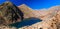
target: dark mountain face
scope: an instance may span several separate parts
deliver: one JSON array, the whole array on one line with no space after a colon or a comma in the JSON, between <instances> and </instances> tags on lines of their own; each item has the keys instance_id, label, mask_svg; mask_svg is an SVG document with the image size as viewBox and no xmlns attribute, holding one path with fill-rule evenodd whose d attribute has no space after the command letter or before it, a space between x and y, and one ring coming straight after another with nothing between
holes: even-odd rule
<instances>
[{"instance_id":1,"label":"dark mountain face","mask_svg":"<svg viewBox=\"0 0 60 29\"><path fill-rule=\"evenodd\" d=\"M0 16L1 20L0 18L0 23L3 24L5 23L1 23L2 22L7 22L5 24L11 24L12 23L19 22L17 21L19 17L19 20L23 20L23 15L22 11L18 9L15 5L10 2L6 2L0 5ZM3 19L2 20L2 18L3 18Z\"/></svg>"}]
</instances>

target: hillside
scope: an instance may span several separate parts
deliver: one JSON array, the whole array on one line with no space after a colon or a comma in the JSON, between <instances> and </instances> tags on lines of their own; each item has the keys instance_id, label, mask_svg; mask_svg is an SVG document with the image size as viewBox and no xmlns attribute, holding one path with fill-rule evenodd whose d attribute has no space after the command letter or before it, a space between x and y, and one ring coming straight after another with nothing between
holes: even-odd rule
<instances>
[{"instance_id":1,"label":"hillside","mask_svg":"<svg viewBox=\"0 0 60 29\"><path fill-rule=\"evenodd\" d=\"M8 24L19 22L17 21L19 17L19 20L22 20L23 19L23 13L17 8L18 7L13 4L11 2L7 1L0 5L0 20L2 20L2 21L0 21L0 25L5 23L7 25ZM3 21L3 20L5 20ZM3 22L1 23L1 22ZM5 21L5 22L4 21Z\"/></svg>"},{"instance_id":2,"label":"hillside","mask_svg":"<svg viewBox=\"0 0 60 29\"><path fill-rule=\"evenodd\" d=\"M27 28L32 29L60 29L60 6L54 6L44 10L45 9L39 10L33 10L27 6L26 8L26 5L23 4L23 5L17 7L20 8L22 12L25 14L24 17L25 19L27 15L28 18L33 17L39 18L44 21L40 22L39 22L30 26L26 26L19 29L24 29L22 28L29 29ZM25 13L28 12L27 14ZM22 11L22 10L23 10L24 11Z\"/></svg>"},{"instance_id":3,"label":"hillside","mask_svg":"<svg viewBox=\"0 0 60 29\"><path fill-rule=\"evenodd\" d=\"M3 29L4 28L5 29L5 27L6 27L6 29L10 29L13 28L13 29L17 29L18 28L18 29L60 29L60 6L54 6L47 9L34 10L29 7L27 5L23 4L17 7L17 6L14 5L14 4L12 4L11 2L5 2L5 3L3 3L2 5L0 5L0 26ZM4 26L13 23L14 26L16 26L16 27ZM22 19L26 19L22 21ZM19 22L20 20L21 22ZM40 20L40 19L42 19ZM16 27L18 27L16 28ZM23 17L24 17L24 18ZM17 23L16 22L17 22ZM2 26L1 26L2 25Z\"/></svg>"},{"instance_id":4,"label":"hillside","mask_svg":"<svg viewBox=\"0 0 60 29\"><path fill-rule=\"evenodd\" d=\"M50 8L46 9L36 10L34 10L24 4L21 5L17 7L24 13L24 18L34 17L39 18L43 20L45 19L53 13L54 13L58 10L55 10L60 7L58 6L54 6Z\"/></svg>"}]
</instances>

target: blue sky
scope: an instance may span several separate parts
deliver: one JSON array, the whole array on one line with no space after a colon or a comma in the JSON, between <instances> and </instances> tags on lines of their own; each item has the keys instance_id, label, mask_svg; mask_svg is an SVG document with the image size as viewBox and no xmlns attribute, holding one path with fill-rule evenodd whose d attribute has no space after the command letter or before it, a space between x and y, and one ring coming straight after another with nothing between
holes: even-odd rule
<instances>
[{"instance_id":1,"label":"blue sky","mask_svg":"<svg viewBox=\"0 0 60 29\"><path fill-rule=\"evenodd\" d=\"M22 5L20 4L25 4L33 9L40 9L45 8L49 8L53 6L60 5L60 0L9 0L17 6ZM6 1L7 0L0 0L0 4Z\"/></svg>"}]
</instances>

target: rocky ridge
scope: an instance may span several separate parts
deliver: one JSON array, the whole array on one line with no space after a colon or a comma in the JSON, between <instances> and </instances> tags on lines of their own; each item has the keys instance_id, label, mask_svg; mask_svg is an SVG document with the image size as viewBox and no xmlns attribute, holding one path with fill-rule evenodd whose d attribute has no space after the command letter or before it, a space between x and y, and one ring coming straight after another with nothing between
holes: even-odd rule
<instances>
[{"instance_id":1,"label":"rocky ridge","mask_svg":"<svg viewBox=\"0 0 60 29\"><path fill-rule=\"evenodd\" d=\"M60 25L59 24L60 24L60 6L53 6L54 7L48 8L47 10L44 11L43 9L42 10L33 10L31 8L28 7L25 7L26 5L21 5L21 6L18 6L18 8L19 8L24 11L22 11L24 14L26 14L24 17L26 18L26 16L29 18L29 17L37 17L37 18L40 18L41 20L44 20L42 22L39 22L30 26L26 26L18 29L23 29L24 28L24 29L28 29L29 28L29 29L60 29ZM26 14L26 12L29 12ZM28 8L28 9L27 8ZM31 10L30 9L31 9ZM32 11L31 11L32 10ZM31 14L30 13L31 13ZM31 16L30 16L31 15Z\"/></svg>"}]
</instances>

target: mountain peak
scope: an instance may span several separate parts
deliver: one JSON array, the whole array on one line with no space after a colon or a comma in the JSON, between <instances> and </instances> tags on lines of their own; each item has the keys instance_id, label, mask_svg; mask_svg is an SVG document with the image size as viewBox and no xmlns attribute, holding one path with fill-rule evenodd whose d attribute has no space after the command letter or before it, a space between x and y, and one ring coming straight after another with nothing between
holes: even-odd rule
<instances>
[{"instance_id":1,"label":"mountain peak","mask_svg":"<svg viewBox=\"0 0 60 29\"><path fill-rule=\"evenodd\" d=\"M22 6L28 6L25 4L21 4L23 5L19 5Z\"/></svg>"},{"instance_id":2,"label":"mountain peak","mask_svg":"<svg viewBox=\"0 0 60 29\"><path fill-rule=\"evenodd\" d=\"M28 8L26 7L30 8L25 4L23 4L17 7L25 7Z\"/></svg>"},{"instance_id":3,"label":"mountain peak","mask_svg":"<svg viewBox=\"0 0 60 29\"><path fill-rule=\"evenodd\" d=\"M22 9L20 8L26 9L26 8L30 10L31 10L33 9L29 7L25 4L23 4L17 7L19 8Z\"/></svg>"},{"instance_id":4,"label":"mountain peak","mask_svg":"<svg viewBox=\"0 0 60 29\"><path fill-rule=\"evenodd\" d=\"M1 4L0 3L1 6L6 5L4 6L9 5L11 6L15 4L11 3L13 2L7 1L5 2Z\"/></svg>"},{"instance_id":5,"label":"mountain peak","mask_svg":"<svg viewBox=\"0 0 60 29\"><path fill-rule=\"evenodd\" d=\"M0 14L0 18L2 17L4 20L7 21L6 23L8 22L8 24L13 23L14 19L17 21L18 18L23 19L23 13L17 8L17 6L16 6L12 3L8 1L5 2L3 4L0 5L0 13L2 13ZM8 21L9 19L11 22ZM2 14L2 15L1 15ZM12 20L12 21L11 20ZM0 22L1 22L1 21ZM3 21L4 22L4 21ZM14 22L15 23L15 22ZM2 24L2 23L1 24Z\"/></svg>"}]
</instances>

